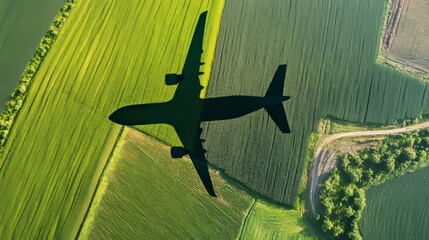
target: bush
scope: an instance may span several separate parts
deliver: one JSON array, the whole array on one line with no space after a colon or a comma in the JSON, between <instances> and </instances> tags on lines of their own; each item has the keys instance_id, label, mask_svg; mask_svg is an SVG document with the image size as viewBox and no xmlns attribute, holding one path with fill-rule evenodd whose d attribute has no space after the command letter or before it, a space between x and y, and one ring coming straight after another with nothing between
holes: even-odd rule
<instances>
[{"instance_id":1,"label":"bush","mask_svg":"<svg viewBox=\"0 0 429 240\"><path fill-rule=\"evenodd\" d=\"M321 202L325 209L325 212L322 217L323 229L327 232L340 239L362 239L359 232L358 224L361 218L362 212L366 205L365 191L375 184L379 184L392 178L406 173L415 171L420 168L426 166L429 162L427 143L429 139L429 131L424 130L389 137L378 146L365 149L359 151L353 155L346 155L340 156L340 162L329 178L325 182L321 190Z\"/></svg>"}]
</instances>

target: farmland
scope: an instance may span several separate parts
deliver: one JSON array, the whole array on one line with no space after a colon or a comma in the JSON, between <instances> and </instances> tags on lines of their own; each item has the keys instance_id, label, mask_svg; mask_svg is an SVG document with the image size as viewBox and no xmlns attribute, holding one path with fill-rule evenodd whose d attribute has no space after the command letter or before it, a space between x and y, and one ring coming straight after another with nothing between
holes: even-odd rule
<instances>
[{"instance_id":1,"label":"farmland","mask_svg":"<svg viewBox=\"0 0 429 240\"><path fill-rule=\"evenodd\" d=\"M361 232L364 239L429 239L429 234L428 224L429 218L429 209L428 205L429 197L429 193L427 187L429 172L429 167L424 169L396 178L391 181L375 187L367 191L367 205L363 212L360 227Z\"/></svg>"},{"instance_id":2,"label":"farmland","mask_svg":"<svg viewBox=\"0 0 429 240\"><path fill-rule=\"evenodd\" d=\"M246 192L225 180L215 171L211 171L212 178L218 194L217 198L210 197L202 185L188 158L175 160L171 159L168 147L159 143L155 140L132 129L126 127L110 161L108 169L104 175L81 234L81 239L151 239L155 238L168 239L173 238L186 239L190 238L197 239L205 238L214 239L235 239L238 235L240 239L265 239L274 237L284 239L314 239L314 234L302 221L302 215L300 211L272 205L260 200L257 200Z\"/></svg>"},{"instance_id":3,"label":"farmland","mask_svg":"<svg viewBox=\"0 0 429 240\"><path fill-rule=\"evenodd\" d=\"M0 238L7 239L17 236L24 238L58 238L65 239L75 237L83 220L100 176L105 166L118 135L120 128L108 120L108 115L120 106L136 103L162 101L171 98L175 87L167 88L164 84L164 74L170 72L178 72L182 67L199 13L210 8L205 38L203 59L206 63L205 68L208 73L214 48L209 46L211 39L215 39L219 14L222 7L222 1L207 2L199 4L189 1L160 2L152 3L139 1L121 2L102 0L97 2L85 1L77 2L51 50L44 60L35 77L25 102L9 134L0 162ZM169 134L167 128L157 126L148 130L161 139ZM209 78L205 77L205 84Z\"/></svg>"},{"instance_id":4,"label":"farmland","mask_svg":"<svg viewBox=\"0 0 429 240\"><path fill-rule=\"evenodd\" d=\"M388 25L387 29L388 31L385 38L390 41L384 43L380 59L381 60L427 79L429 78L429 25L427 24L429 21L429 6L425 0L392 0L392 6L398 11L393 11L389 19L397 21L389 21L389 23L396 23Z\"/></svg>"},{"instance_id":5,"label":"farmland","mask_svg":"<svg viewBox=\"0 0 429 240\"><path fill-rule=\"evenodd\" d=\"M167 213L180 218L181 229L167 229L166 234L186 229L191 232L181 233L197 236L202 233L216 236L218 229L203 228L196 230L188 225L184 213L173 206L178 197L194 202L200 198L201 189L190 190L170 175L160 178L143 175L131 180L126 178L129 171L134 175L146 171L156 176L160 173L133 162L115 160L130 157L123 152L112 152L122 130L107 119L110 113L124 105L165 101L172 97L175 88L164 85L164 74L180 72L183 64L199 13L209 9L204 45L202 82L206 87L210 76L209 97L240 94L263 96L278 65L288 63L285 93L293 98L284 105L293 131L288 135L281 134L265 112L261 111L238 119L203 124L208 160L238 181L278 202L295 206L299 185L305 165L304 159L311 132L315 130L321 117L328 116L351 122L387 124L399 119L419 116L422 111L429 111L429 92L427 85L389 67L375 63L384 8L384 1L359 0L355 1L333 0L315 2L309 0L227 1L224 9L219 37L216 41L224 1L194 1L188 0L164 2L99 0L78 2L34 79L30 92L11 130L0 161L0 238L74 238L78 232L110 156L115 154L113 168L107 171L111 185L102 185L89 219L94 224L82 232L84 238L102 238L104 230L123 232L131 229L130 234L141 234L132 220L116 226L123 214L146 222L153 233L156 227L142 211L154 207L150 203L159 200L153 191L147 192L151 187L165 190L190 191L190 195L167 196L162 199L169 208L159 216L160 222ZM243 228L260 236L271 236L285 220L294 225L283 236L309 235L300 219L302 213L290 211L291 215L285 216L258 203ZM250 206L250 200L215 176L216 186L221 186L222 198L210 200L213 204L197 206L207 211L217 211L221 217L227 215L233 219L215 219L216 224L230 224L223 233L232 236L239 232L236 221ZM166 160L165 152L155 152L149 147L140 147L132 142L117 147L129 147L153 165L153 169L169 168L159 165L154 159ZM179 143L171 127L163 125L140 127L145 132L168 144ZM118 212L110 210L120 195L130 194L130 203ZM267 233L256 227L267 215L274 218ZM199 184L197 177L187 175L182 183ZM141 189L140 185L160 180L156 185ZM230 199L243 199L243 203L233 200L228 207L222 206ZM143 191L149 199L141 203ZM122 189L123 185L129 185L132 189ZM189 170L189 163L180 162ZM188 209L195 207L182 203Z\"/></svg>"},{"instance_id":6,"label":"farmland","mask_svg":"<svg viewBox=\"0 0 429 240\"><path fill-rule=\"evenodd\" d=\"M58 11L65 0L41 0L37 1L25 0L4 0L0 2L0 71L1 75L0 80L0 112L4 110L6 101L13 89L16 85L23 70L32 56L37 45Z\"/></svg>"},{"instance_id":7,"label":"farmland","mask_svg":"<svg viewBox=\"0 0 429 240\"><path fill-rule=\"evenodd\" d=\"M324 207L322 219L323 223L323 229L339 239L361 239L359 227L359 223L364 209L366 205L366 195L365 191L394 178L427 167L429 163L428 153L429 141L429 131L426 129L387 137L380 144L359 150L355 153L342 155L339 158L339 163L332 173L325 182L322 187L320 198ZM379 219L373 221L392 221L383 219L384 215L377 212L370 217ZM367 218L368 224L375 224L368 218ZM396 219L404 224L403 219ZM380 195L380 192L376 192L374 196ZM394 210L403 211L399 207ZM386 200L385 196L381 197Z\"/></svg>"},{"instance_id":8,"label":"farmland","mask_svg":"<svg viewBox=\"0 0 429 240\"><path fill-rule=\"evenodd\" d=\"M304 170L306 150L311 132L316 129L319 121L324 115L351 122L382 124L388 124L397 119L412 118L429 109L429 92L426 85L407 75L387 66L375 63L385 5L385 1L358 0L354 1L320 1L302 0L242 1L229 1L225 4L208 93L208 97L228 95L250 95L263 96L278 64L289 64L284 91L291 98L285 105L286 111L292 130L292 134L281 134L265 112L261 111L241 118L222 122L211 122L204 125L206 144L208 160L228 174L252 189L283 203L294 205L297 197L299 184Z\"/></svg>"},{"instance_id":9,"label":"farmland","mask_svg":"<svg viewBox=\"0 0 429 240\"><path fill-rule=\"evenodd\" d=\"M204 238L213 239L234 239L239 233L242 220L246 215L253 199L245 192L225 182L218 173L210 172L219 197L213 198L207 194L189 158L172 160L169 154L169 148L135 130L126 128L109 164L109 171L103 176L102 190L98 191L91 212L81 236L85 239L173 239L200 239Z\"/></svg>"},{"instance_id":10,"label":"farmland","mask_svg":"<svg viewBox=\"0 0 429 240\"><path fill-rule=\"evenodd\" d=\"M316 237L315 232L308 227L303 221L302 216L302 212L292 209L289 210L268 204L262 201L256 201L247 218L241 231L240 239L299 239L303 240L310 239L321 239Z\"/></svg>"}]
</instances>

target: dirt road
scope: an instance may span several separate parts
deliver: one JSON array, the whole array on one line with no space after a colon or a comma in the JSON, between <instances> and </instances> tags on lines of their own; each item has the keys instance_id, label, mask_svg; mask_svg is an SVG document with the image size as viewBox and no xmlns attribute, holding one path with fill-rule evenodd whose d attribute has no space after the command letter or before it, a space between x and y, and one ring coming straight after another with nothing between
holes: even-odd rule
<instances>
[{"instance_id":1,"label":"dirt road","mask_svg":"<svg viewBox=\"0 0 429 240\"><path fill-rule=\"evenodd\" d=\"M321 144L318 147L314 155L314 159L312 163L311 170L309 177L310 187L309 189L310 193L309 197L311 209L313 214L317 213L316 212L316 206L315 202L316 196L315 197L316 192L315 190L317 185L319 181L320 173L320 166L328 164L325 162L331 158L324 157L323 151L326 146L333 141L341 138L350 137L368 136L383 135L389 135L406 132L412 131L420 129L429 128L429 122L419 124L396 129L382 130L366 131L354 132L340 133L329 136L323 140Z\"/></svg>"}]
</instances>

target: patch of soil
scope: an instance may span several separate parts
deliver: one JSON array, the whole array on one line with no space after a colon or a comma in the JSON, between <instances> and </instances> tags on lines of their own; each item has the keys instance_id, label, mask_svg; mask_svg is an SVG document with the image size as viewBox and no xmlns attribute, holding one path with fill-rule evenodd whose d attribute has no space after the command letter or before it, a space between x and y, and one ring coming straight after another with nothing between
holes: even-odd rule
<instances>
[{"instance_id":1,"label":"patch of soil","mask_svg":"<svg viewBox=\"0 0 429 240\"><path fill-rule=\"evenodd\" d=\"M384 49L388 49L391 45L393 41L397 31L402 13L404 6L405 0L392 0L391 8L390 9L390 13L388 17L386 28L383 39L383 47Z\"/></svg>"}]
</instances>

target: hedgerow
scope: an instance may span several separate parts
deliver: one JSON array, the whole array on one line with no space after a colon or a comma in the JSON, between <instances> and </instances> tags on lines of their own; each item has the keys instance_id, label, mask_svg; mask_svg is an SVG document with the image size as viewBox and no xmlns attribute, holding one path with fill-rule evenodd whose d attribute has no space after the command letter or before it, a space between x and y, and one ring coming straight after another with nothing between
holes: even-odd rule
<instances>
[{"instance_id":1,"label":"hedgerow","mask_svg":"<svg viewBox=\"0 0 429 240\"><path fill-rule=\"evenodd\" d=\"M321 196L321 202L325 209L322 219L323 221L323 229L339 239L362 239L359 230L359 221L366 203L365 191L371 187L382 183L394 177L403 175L409 172L413 172L428 165L429 161L429 130L423 130L389 137L383 141L380 145L362 150L353 155L349 154L340 157L339 165L327 180L322 187Z\"/></svg>"},{"instance_id":2,"label":"hedgerow","mask_svg":"<svg viewBox=\"0 0 429 240\"><path fill-rule=\"evenodd\" d=\"M12 91L10 99L6 102L6 108L0 115L0 155L2 151L7 139L9 132L12 127L14 121L25 100L33 79L47 54L53 45L61 28L65 22L76 1L77 0L68 0L62 7L54 19L48 30L45 34L37 47L36 51L24 70L18 83L15 89Z\"/></svg>"}]
</instances>

